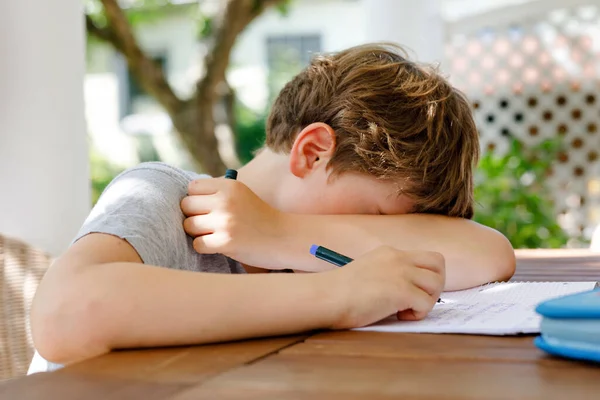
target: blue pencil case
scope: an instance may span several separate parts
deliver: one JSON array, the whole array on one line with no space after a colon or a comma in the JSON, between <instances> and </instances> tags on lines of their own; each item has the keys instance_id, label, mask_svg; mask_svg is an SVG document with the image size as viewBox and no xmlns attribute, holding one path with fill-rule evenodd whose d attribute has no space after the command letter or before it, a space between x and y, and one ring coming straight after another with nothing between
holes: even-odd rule
<instances>
[{"instance_id":1,"label":"blue pencil case","mask_svg":"<svg viewBox=\"0 0 600 400\"><path fill-rule=\"evenodd\" d=\"M597 288L591 291L573 294L545 301L539 304L536 308L536 312L540 314L544 317L566 319L600 319L600 289Z\"/></svg>"},{"instance_id":2,"label":"blue pencil case","mask_svg":"<svg viewBox=\"0 0 600 400\"><path fill-rule=\"evenodd\" d=\"M595 290L553 299L539 304L536 310L543 317L540 327L541 335L534 340L535 346L548 353L557 356L600 363L600 290Z\"/></svg>"},{"instance_id":3,"label":"blue pencil case","mask_svg":"<svg viewBox=\"0 0 600 400\"><path fill-rule=\"evenodd\" d=\"M544 337L543 335L535 338L534 343L538 348L552 355L567 358L585 361L600 363L600 346L593 346L575 342L567 342L549 337Z\"/></svg>"}]
</instances>

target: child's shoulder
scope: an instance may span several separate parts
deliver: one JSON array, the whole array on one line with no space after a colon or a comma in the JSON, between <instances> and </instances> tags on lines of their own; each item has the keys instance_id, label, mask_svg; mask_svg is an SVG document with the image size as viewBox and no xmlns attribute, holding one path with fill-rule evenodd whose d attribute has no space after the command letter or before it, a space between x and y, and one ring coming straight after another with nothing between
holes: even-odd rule
<instances>
[{"instance_id":1,"label":"child's shoulder","mask_svg":"<svg viewBox=\"0 0 600 400\"><path fill-rule=\"evenodd\" d=\"M136 201L155 202L180 200L187 192L188 185L192 180L204 178L210 178L210 176L188 171L160 162L145 162L125 170L115 177L105 189L100 197L99 202L103 204L108 203L120 203Z\"/></svg>"},{"instance_id":2,"label":"child's shoulder","mask_svg":"<svg viewBox=\"0 0 600 400\"><path fill-rule=\"evenodd\" d=\"M134 174L139 177L154 180L160 180L167 179L180 181L186 184L195 179L210 178L210 176L190 171L187 171L177 167L161 162L145 162L127 169L117 176L114 180L117 180L131 174Z\"/></svg>"}]
</instances>

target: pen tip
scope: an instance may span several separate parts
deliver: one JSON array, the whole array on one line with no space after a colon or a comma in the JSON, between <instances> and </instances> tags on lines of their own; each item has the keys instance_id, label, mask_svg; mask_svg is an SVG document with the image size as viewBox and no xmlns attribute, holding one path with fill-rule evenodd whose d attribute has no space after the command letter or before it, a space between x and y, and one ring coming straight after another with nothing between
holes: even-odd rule
<instances>
[{"instance_id":1,"label":"pen tip","mask_svg":"<svg viewBox=\"0 0 600 400\"><path fill-rule=\"evenodd\" d=\"M316 255L317 248L320 246L318 246L313 244L312 246L311 244L310 250L310 254L314 256Z\"/></svg>"}]
</instances>

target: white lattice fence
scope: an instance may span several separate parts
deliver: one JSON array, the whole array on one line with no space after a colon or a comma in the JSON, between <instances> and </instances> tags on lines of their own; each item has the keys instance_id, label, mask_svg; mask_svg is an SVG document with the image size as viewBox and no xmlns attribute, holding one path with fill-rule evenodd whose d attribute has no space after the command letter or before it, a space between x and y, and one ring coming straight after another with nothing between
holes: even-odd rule
<instances>
[{"instance_id":1,"label":"white lattice fence","mask_svg":"<svg viewBox=\"0 0 600 400\"><path fill-rule=\"evenodd\" d=\"M460 25L450 33L446 46L446 68L450 73L452 82L467 93L472 103L484 150L505 151L509 136L515 136L526 144L533 145L549 138L558 138L567 150L559 154L547 182L553 192L556 209L561 224L572 237L590 237L593 229L600 220L600 4L590 4L558 8L523 17L516 12L510 21L485 28L473 29L473 23L469 29L461 32Z\"/></svg>"}]
</instances>

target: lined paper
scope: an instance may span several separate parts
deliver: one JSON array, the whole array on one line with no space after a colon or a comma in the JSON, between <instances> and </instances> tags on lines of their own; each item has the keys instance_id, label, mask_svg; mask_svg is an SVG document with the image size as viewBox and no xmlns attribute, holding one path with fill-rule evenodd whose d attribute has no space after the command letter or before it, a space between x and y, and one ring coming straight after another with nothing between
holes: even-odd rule
<instances>
[{"instance_id":1,"label":"lined paper","mask_svg":"<svg viewBox=\"0 0 600 400\"><path fill-rule=\"evenodd\" d=\"M496 335L536 334L540 332L541 317L535 311L535 307L540 303L547 300L565 295L591 290L595 287L595 282L507 282L490 284L461 291L443 293L441 297L443 303L438 303L426 318L420 321L398 321L395 315L369 326L355 329L370 331L395 332L445 333L454 333Z\"/></svg>"}]
</instances>

